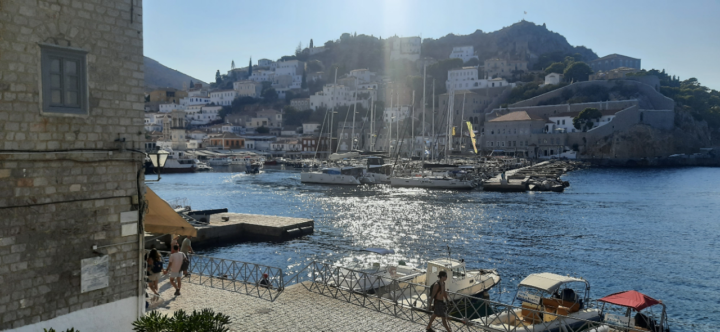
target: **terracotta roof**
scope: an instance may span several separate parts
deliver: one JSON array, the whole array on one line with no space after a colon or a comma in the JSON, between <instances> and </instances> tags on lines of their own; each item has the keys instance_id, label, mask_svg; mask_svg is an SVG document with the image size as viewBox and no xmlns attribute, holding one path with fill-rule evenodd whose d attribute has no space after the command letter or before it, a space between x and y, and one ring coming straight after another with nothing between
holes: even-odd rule
<instances>
[{"instance_id":1,"label":"terracotta roof","mask_svg":"<svg viewBox=\"0 0 720 332\"><path fill-rule=\"evenodd\" d=\"M488 121L491 122L497 122L518 121L542 120L545 120L541 117L528 114L526 111L515 111L517 112L512 112Z\"/></svg>"}]
</instances>

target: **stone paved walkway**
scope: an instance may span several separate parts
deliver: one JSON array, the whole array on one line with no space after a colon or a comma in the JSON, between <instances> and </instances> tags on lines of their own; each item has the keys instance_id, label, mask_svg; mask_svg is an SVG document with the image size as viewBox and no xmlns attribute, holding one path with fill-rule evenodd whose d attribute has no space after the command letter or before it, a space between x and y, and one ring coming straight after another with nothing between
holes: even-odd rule
<instances>
[{"instance_id":1,"label":"stone paved walkway","mask_svg":"<svg viewBox=\"0 0 720 332\"><path fill-rule=\"evenodd\" d=\"M173 296L174 289L165 278L160 283L160 299L151 305L159 312L170 315L175 311L181 309L189 311L207 308L229 315L232 321L230 331L425 331L424 325L405 320L327 296L308 291L304 285L298 284L286 288L274 302L235 292L193 283L197 281L193 275L191 282L183 282L180 296ZM438 331L445 331L438 323L434 328Z\"/></svg>"}]
</instances>

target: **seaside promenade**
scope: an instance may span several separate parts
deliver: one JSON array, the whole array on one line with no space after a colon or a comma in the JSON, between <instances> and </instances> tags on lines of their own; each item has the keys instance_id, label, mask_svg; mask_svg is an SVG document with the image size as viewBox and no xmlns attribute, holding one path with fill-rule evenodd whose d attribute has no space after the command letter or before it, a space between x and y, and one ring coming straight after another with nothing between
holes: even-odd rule
<instances>
[{"instance_id":1,"label":"seaside promenade","mask_svg":"<svg viewBox=\"0 0 720 332\"><path fill-rule=\"evenodd\" d=\"M328 296L308 291L304 284L297 284L287 287L275 301L271 301L218 288L197 284L198 278L194 274L190 280L183 278L181 296L173 296L174 290L165 277L160 282L160 297L151 303L149 310L154 309L163 314L172 315L174 311L182 309L188 312L209 308L231 317L230 331L424 331L425 327L419 324L333 298ZM436 328L442 329L438 319Z\"/></svg>"}]
</instances>

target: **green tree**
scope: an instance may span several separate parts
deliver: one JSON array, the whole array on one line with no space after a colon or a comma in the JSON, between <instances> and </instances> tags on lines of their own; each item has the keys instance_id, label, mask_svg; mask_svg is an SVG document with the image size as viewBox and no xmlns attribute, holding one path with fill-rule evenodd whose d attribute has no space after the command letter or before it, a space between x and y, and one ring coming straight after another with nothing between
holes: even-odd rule
<instances>
[{"instance_id":1,"label":"green tree","mask_svg":"<svg viewBox=\"0 0 720 332\"><path fill-rule=\"evenodd\" d=\"M307 87L307 77L305 69L303 69L301 84L301 88L304 89L308 88Z\"/></svg>"},{"instance_id":2,"label":"green tree","mask_svg":"<svg viewBox=\"0 0 720 332\"><path fill-rule=\"evenodd\" d=\"M248 76L251 76L252 74L252 58L250 57L248 69Z\"/></svg>"},{"instance_id":3,"label":"green tree","mask_svg":"<svg viewBox=\"0 0 720 332\"><path fill-rule=\"evenodd\" d=\"M221 75L218 69L216 72L216 77L215 75L216 82L214 83L219 84L223 81L222 80Z\"/></svg>"},{"instance_id":4,"label":"green tree","mask_svg":"<svg viewBox=\"0 0 720 332\"><path fill-rule=\"evenodd\" d=\"M259 134L265 134L269 133L270 129L266 127L262 126L255 129L255 131Z\"/></svg>"},{"instance_id":5,"label":"green tree","mask_svg":"<svg viewBox=\"0 0 720 332\"><path fill-rule=\"evenodd\" d=\"M552 73L564 73L564 72L566 68L566 64L562 62L556 62L554 63L553 63L545 69L545 73L546 75Z\"/></svg>"},{"instance_id":6,"label":"green tree","mask_svg":"<svg viewBox=\"0 0 720 332\"><path fill-rule=\"evenodd\" d=\"M581 130L584 132L588 130L593 128L594 122L598 121L602 117L602 113L598 109L594 108L586 108L578 114L573 120L573 125L576 129Z\"/></svg>"},{"instance_id":7,"label":"green tree","mask_svg":"<svg viewBox=\"0 0 720 332\"><path fill-rule=\"evenodd\" d=\"M192 79L191 78L189 87L191 90L194 86L194 83Z\"/></svg>"},{"instance_id":8,"label":"green tree","mask_svg":"<svg viewBox=\"0 0 720 332\"><path fill-rule=\"evenodd\" d=\"M467 61L464 65L465 66L477 66L481 64L477 58L471 58L471 59Z\"/></svg>"},{"instance_id":9,"label":"green tree","mask_svg":"<svg viewBox=\"0 0 720 332\"><path fill-rule=\"evenodd\" d=\"M589 75L593 73L593 72L589 65L583 62L574 62L568 66L563 73L565 81L571 81L575 82L582 81L586 81L589 79Z\"/></svg>"},{"instance_id":10,"label":"green tree","mask_svg":"<svg viewBox=\"0 0 720 332\"><path fill-rule=\"evenodd\" d=\"M310 40L309 48L312 48L310 49L314 48L313 39Z\"/></svg>"},{"instance_id":11,"label":"green tree","mask_svg":"<svg viewBox=\"0 0 720 332\"><path fill-rule=\"evenodd\" d=\"M265 103L270 103L274 102L278 100L278 96L276 90L273 88L269 88L262 92L262 96L264 104Z\"/></svg>"}]
</instances>

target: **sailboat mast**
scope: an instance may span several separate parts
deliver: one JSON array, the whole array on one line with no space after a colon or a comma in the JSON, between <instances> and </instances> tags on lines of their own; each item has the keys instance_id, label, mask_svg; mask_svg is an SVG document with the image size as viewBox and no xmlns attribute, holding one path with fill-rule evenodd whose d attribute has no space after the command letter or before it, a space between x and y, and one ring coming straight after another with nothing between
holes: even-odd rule
<instances>
[{"instance_id":1,"label":"sailboat mast","mask_svg":"<svg viewBox=\"0 0 720 332\"><path fill-rule=\"evenodd\" d=\"M390 111L387 115L389 116L388 121L389 126L388 124L389 129L388 134L388 155L391 159L392 157L391 141L392 133L392 121L393 117L391 115L393 111L393 91L391 88L390 99Z\"/></svg>"},{"instance_id":2,"label":"sailboat mast","mask_svg":"<svg viewBox=\"0 0 720 332\"><path fill-rule=\"evenodd\" d=\"M374 151L374 123L374 114L375 108L374 101L374 97L371 97L370 112L370 152Z\"/></svg>"},{"instance_id":3,"label":"sailboat mast","mask_svg":"<svg viewBox=\"0 0 720 332\"><path fill-rule=\"evenodd\" d=\"M460 124L459 123L460 129L460 149L462 152L463 143L464 139L462 133L463 133L464 117L464 113L465 103L466 93L463 93L463 103L461 115Z\"/></svg>"},{"instance_id":4,"label":"sailboat mast","mask_svg":"<svg viewBox=\"0 0 720 332\"><path fill-rule=\"evenodd\" d=\"M435 80L433 77L433 84L432 105L432 128L431 133L432 131L432 136L431 136L434 143L435 144L433 148L432 160L434 161L435 154L437 151L437 142L435 129Z\"/></svg>"},{"instance_id":5,"label":"sailboat mast","mask_svg":"<svg viewBox=\"0 0 720 332\"><path fill-rule=\"evenodd\" d=\"M410 120L411 122L411 150L410 154L412 158L414 151L414 137L415 139L414 130L414 112L415 94L415 90L413 90L412 97L412 107Z\"/></svg>"},{"instance_id":6,"label":"sailboat mast","mask_svg":"<svg viewBox=\"0 0 720 332\"><path fill-rule=\"evenodd\" d=\"M357 99L358 92L357 89L357 77L356 79L356 84L353 113L353 120L352 124L350 141L351 141L350 147L350 151L353 151L355 147L354 139L355 121L356 117Z\"/></svg>"},{"instance_id":7,"label":"sailboat mast","mask_svg":"<svg viewBox=\"0 0 720 332\"><path fill-rule=\"evenodd\" d=\"M426 102L426 69L427 65L425 63L423 73L423 85L422 108L422 139L423 145L421 153L422 154L422 158L423 162L425 160L426 142L425 120L426 114L426 108L425 110Z\"/></svg>"}]
</instances>

